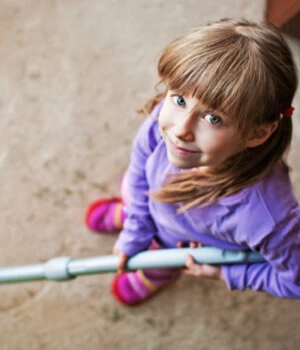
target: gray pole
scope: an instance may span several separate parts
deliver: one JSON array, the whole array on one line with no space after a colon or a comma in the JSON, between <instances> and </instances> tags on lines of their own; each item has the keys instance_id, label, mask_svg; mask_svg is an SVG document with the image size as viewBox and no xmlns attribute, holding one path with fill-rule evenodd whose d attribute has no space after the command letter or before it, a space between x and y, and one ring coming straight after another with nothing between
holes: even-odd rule
<instances>
[{"instance_id":1,"label":"gray pole","mask_svg":"<svg viewBox=\"0 0 300 350\"><path fill-rule=\"evenodd\" d=\"M8 283L34 281L47 279L48 280L62 281L69 280L81 275L98 274L103 273L116 272L118 257L115 255L96 257L74 260L69 257L61 257L55 258L43 263L28 265L0 268L0 284ZM139 253L129 259L127 265L127 270L130 271L140 269L165 268L183 268L185 265L185 258L187 254L192 255L197 263L204 264L223 264L246 263L244 264L263 262L262 256L254 252L224 250L212 247L203 247L201 248L193 248L152 250Z\"/></svg>"}]
</instances>

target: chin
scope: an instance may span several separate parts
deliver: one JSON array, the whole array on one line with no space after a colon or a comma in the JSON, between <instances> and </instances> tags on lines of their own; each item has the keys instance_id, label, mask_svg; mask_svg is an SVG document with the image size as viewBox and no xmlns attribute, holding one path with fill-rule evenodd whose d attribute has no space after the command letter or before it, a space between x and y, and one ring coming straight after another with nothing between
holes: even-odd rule
<instances>
[{"instance_id":1,"label":"chin","mask_svg":"<svg viewBox=\"0 0 300 350\"><path fill-rule=\"evenodd\" d=\"M171 160L169 158L169 162L175 167L179 169L189 169L197 167L199 167L199 164L194 164L182 162L181 161Z\"/></svg>"}]
</instances>

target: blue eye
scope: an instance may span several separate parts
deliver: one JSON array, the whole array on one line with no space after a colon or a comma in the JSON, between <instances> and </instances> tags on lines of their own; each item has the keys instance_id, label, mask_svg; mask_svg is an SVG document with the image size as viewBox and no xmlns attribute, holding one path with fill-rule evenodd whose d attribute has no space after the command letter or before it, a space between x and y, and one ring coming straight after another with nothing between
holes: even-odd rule
<instances>
[{"instance_id":1,"label":"blue eye","mask_svg":"<svg viewBox=\"0 0 300 350\"><path fill-rule=\"evenodd\" d=\"M179 95L173 95L172 98L173 102L177 105L181 107L185 107L186 105L186 103L183 97Z\"/></svg>"},{"instance_id":2,"label":"blue eye","mask_svg":"<svg viewBox=\"0 0 300 350\"><path fill-rule=\"evenodd\" d=\"M208 113L204 115L204 119L211 124L215 125L220 123L221 122L221 118L218 116Z\"/></svg>"}]
</instances>

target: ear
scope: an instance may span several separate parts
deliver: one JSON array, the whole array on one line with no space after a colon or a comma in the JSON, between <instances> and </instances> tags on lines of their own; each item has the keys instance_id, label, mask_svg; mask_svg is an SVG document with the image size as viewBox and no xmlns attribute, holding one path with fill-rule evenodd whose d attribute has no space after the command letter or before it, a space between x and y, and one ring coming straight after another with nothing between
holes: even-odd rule
<instances>
[{"instance_id":1,"label":"ear","mask_svg":"<svg viewBox=\"0 0 300 350\"><path fill-rule=\"evenodd\" d=\"M252 148L261 145L269 139L269 138L277 128L278 126L278 120L273 123L261 125L255 128L250 134L246 142L246 147Z\"/></svg>"}]
</instances>

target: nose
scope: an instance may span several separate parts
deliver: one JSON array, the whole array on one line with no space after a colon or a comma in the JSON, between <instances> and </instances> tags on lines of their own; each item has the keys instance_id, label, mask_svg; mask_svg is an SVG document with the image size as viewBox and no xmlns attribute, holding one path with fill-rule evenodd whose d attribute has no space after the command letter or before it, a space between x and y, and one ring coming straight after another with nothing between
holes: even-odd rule
<instances>
[{"instance_id":1,"label":"nose","mask_svg":"<svg viewBox=\"0 0 300 350\"><path fill-rule=\"evenodd\" d=\"M191 142L195 140L195 131L197 120L195 113L190 113L186 115L180 120L176 122L174 129L174 133L177 138L188 142Z\"/></svg>"}]
</instances>

